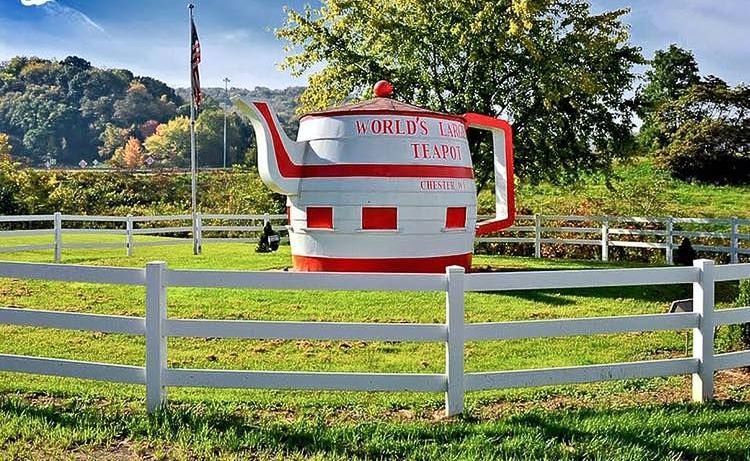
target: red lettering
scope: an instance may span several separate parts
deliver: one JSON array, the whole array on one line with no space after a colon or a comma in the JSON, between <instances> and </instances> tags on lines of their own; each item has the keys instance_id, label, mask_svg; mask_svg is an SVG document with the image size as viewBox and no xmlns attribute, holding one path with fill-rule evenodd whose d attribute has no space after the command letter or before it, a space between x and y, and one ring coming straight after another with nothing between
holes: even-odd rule
<instances>
[{"instance_id":1,"label":"red lettering","mask_svg":"<svg viewBox=\"0 0 750 461\"><path fill-rule=\"evenodd\" d=\"M383 123L383 132L386 134L394 134L393 129L393 120L384 120Z\"/></svg>"},{"instance_id":2,"label":"red lettering","mask_svg":"<svg viewBox=\"0 0 750 461\"><path fill-rule=\"evenodd\" d=\"M435 159L444 160L461 161L463 157L461 146L457 145L443 144L411 143L410 145L413 156L416 159Z\"/></svg>"},{"instance_id":3,"label":"red lettering","mask_svg":"<svg viewBox=\"0 0 750 461\"><path fill-rule=\"evenodd\" d=\"M402 121L400 120L395 120L395 134L400 135L405 134L403 130L402 129Z\"/></svg>"},{"instance_id":4,"label":"red lettering","mask_svg":"<svg viewBox=\"0 0 750 461\"><path fill-rule=\"evenodd\" d=\"M416 133L417 127L416 122L412 120L406 120L406 131L408 135L412 135Z\"/></svg>"},{"instance_id":5,"label":"red lettering","mask_svg":"<svg viewBox=\"0 0 750 461\"><path fill-rule=\"evenodd\" d=\"M425 120L419 120L419 122L421 133L423 136L429 134L429 127Z\"/></svg>"},{"instance_id":6,"label":"red lettering","mask_svg":"<svg viewBox=\"0 0 750 461\"><path fill-rule=\"evenodd\" d=\"M356 125L356 130L358 135L368 134L367 133L367 124L361 121L362 120L357 120L355 121Z\"/></svg>"}]
</instances>

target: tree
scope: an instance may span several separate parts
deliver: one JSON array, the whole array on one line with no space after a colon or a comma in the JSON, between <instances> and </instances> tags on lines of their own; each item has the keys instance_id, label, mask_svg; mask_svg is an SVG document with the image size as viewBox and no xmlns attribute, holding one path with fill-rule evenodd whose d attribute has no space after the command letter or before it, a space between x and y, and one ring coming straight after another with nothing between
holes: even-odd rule
<instances>
[{"instance_id":1,"label":"tree","mask_svg":"<svg viewBox=\"0 0 750 461\"><path fill-rule=\"evenodd\" d=\"M186 117L176 117L168 122L158 126L155 134L147 138L144 143L147 151L158 164L162 166L172 166L185 167L190 165L190 150L189 119Z\"/></svg>"},{"instance_id":2,"label":"tree","mask_svg":"<svg viewBox=\"0 0 750 461\"><path fill-rule=\"evenodd\" d=\"M196 120L196 137L198 148L197 156L199 165L204 166L219 167L223 165L223 135L224 113L222 109L216 107L203 109ZM227 164L230 165L243 162L245 154L250 144L251 129L247 122L236 114L230 113L227 119Z\"/></svg>"},{"instance_id":3,"label":"tree","mask_svg":"<svg viewBox=\"0 0 750 461\"><path fill-rule=\"evenodd\" d=\"M125 97L114 104L114 113L113 117L122 125L138 125L152 119L159 121L165 121L174 116L176 112L176 105L164 95L156 98L150 93L145 85L141 81L134 80L126 92Z\"/></svg>"},{"instance_id":4,"label":"tree","mask_svg":"<svg viewBox=\"0 0 750 461\"><path fill-rule=\"evenodd\" d=\"M742 84L732 88L717 77L708 77L703 81L692 86L676 101L663 104L654 117L655 129L665 134L665 146L656 151L656 155L673 176L681 179L719 184L733 184L750 183L750 86Z\"/></svg>"},{"instance_id":5,"label":"tree","mask_svg":"<svg viewBox=\"0 0 750 461\"><path fill-rule=\"evenodd\" d=\"M638 49L630 45L628 28L620 19L627 9L593 15L586 0L435 0L325 0L319 9L289 10L285 25L277 31L277 36L286 41L288 54L282 66L298 76L312 72L301 102L301 111L324 108L352 97L368 97L372 83L383 78L394 82L397 98L435 110L460 114L471 111L508 117L514 126L517 175L533 180L565 181L591 170L608 170L614 158L626 155L632 136L632 105L624 96L633 83L632 64L643 62ZM491 178L493 169L492 151L479 133L469 133L477 178L482 185Z\"/></svg>"},{"instance_id":6,"label":"tree","mask_svg":"<svg viewBox=\"0 0 750 461\"><path fill-rule=\"evenodd\" d=\"M12 148L10 142L10 136L5 133L0 133L0 158L10 158Z\"/></svg>"},{"instance_id":7,"label":"tree","mask_svg":"<svg viewBox=\"0 0 750 461\"><path fill-rule=\"evenodd\" d=\"M129 169L135 169L139 168L144 164L143 149L140 140L134 137L130 137L122 149L120 154L119 150L115 157L121 157L123 167Z\"/></svg>"},{"instance_id":8,"label":"tree","mask_svg":"<svg viewBox=\"0 0 750 461\"><path fill-rule=\"evenodd\" d=\"M18 180L17 166L12 160L10 156L10 146L7 134L0 133L0 214L4 215L23 214L26 210L22 208L21 200L18 197L21 187Z\"/></svg>"},{"instance_id":9,"label":"tree","mask_svg":"<svg viewBox=\"0 0 750 461\"><path fill-rule=\"evenodd\" d=\"M664 147L667 134L659 131L654 116L664 104L676 101L691 87L700 82L699 69L692 52L672 44L665 50L657 50L651 63L651 67L646 73L647 85L639 92L637 112L643 121L639 136L640 144L649 151Z\"/></svg>"},{"instance_id":10,"label":"tree","mask_svg":"<svg viewBox=\"0 0 750 461\"><path fill-rule=\"evenodd\" d=\"M154 134L160 123L157 121L152 119L145 122L138 127L138 134L140 139L144 139Z\"/></svg>"},{"instance_id":11,"label":"tree","mask_svg":"<svg viewBox=\"0 0 750 461\"><path fill-rule=\"evenodd\" d=\"M99 156L106 161L112 158L117 150L118 149L123 146L132 135L132 131L128 128L121 128L111 123L107 123L99 138L101 144L98 148Z\"/></svg>"}]
</instances>

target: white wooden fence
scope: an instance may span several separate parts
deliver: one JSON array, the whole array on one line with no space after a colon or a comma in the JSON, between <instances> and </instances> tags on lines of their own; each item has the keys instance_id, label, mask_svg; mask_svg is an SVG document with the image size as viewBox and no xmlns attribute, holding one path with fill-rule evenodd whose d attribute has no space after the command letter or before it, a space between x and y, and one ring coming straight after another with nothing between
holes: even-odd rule
<instances>
[{"instance_id":1,"label":"white wooden fence","mask_svg":"<svg viewBox=\"0 0 750 461\"><path fill-rule=\"evenodd\" d=\"M704 244L691 245L695 250L708 253L728 254L731 263L738 263L741 255L750 255L750 219L728 218L629 217L621 216L574 216L552 215L517 215L515 225L505 230L497 237L476 238L477 243L516 243L533 245L535 258L542 257L542 246L546 244L553 245L578 245L599 247L602 261L609 261L609 247L642 248L663 251L668 264L674 264L673 252L679 246L680 238L703 239L712 239L724 241L726 245ZM682 229L681 227L700 225L710 227L702 230ZM745 233L740 232L741 228L748 229Z\"/></svg>"},{"instance_id":2,"label":"white wooden fence","mask_svg":"<svg viewBox=\"0 0 750 461\"><path fill-rule=\"evenodd\" d=\"M167 388L180 386L225 388L354 390L359 391L421 391L446 393L446 414L453 415L463 412L465 391L579 383L623 379L692 374L694 401L712 400L714 371L750 365L750 351L714 354L714 328L719 325L750 322L750 307L714 310L714 282L750 278L750 264L714 266L713 260L698 260L692 267L465 274L461 267L448 267L445 274L391 274L256 272L168 269L165 262L151 262L143 269L0 262L0 277L146 286L145 318L25 309L0 308L0 324L5 324L142 335L146 338L145 367L0 354L0 370L128 383L145 384L147 409L152 412L167 402ZM443 291L447 302L445 323L421 324L398 324L180 319L167 317L168 287L213 287L254 289L405 291ZM445 343L445 373L437 374L218 370L167 368L167 337L393 341L429 341ZM692 328L693 348L691 357L556 368L466 373L464 369L465 341L472 341L605 334ZM481 323L465 323L464 306L465 292L582 288L664 284L693 284L694 312L608 317Z\"/></svg>"},{"instance_id":3,"label":"white wooden fence","mask_svg":"<svg viewBox=\"0 0 750 461\"><path fill-rule=\"evenodd\" d=\"M609 247L642 248L663 251L668 264L673 264L673 254L681 238L711 239L725 244L694 244L693 249L708 253L727 254L731 263L738 263L742 256L750 255L750 219L728 218L680 218L593 216L518 215L514 226L493 237L476 238L476 243L509 243L533 245L535 257L542 257L542 245L578 245L599 247L602 261L609 260ZM139 216L92 216L55 213L50 215L0 216L0 224L50 223L51 227L47 229L0 230L0 253L50 249L54 249L54 261L60 263L62 248L124 248L127 255L131 255L136 245L134 235L157 235L192 234L191 215ZM252 238L236 236L261 231L264 223L270 221L278 231L285 232L286 215L202 214L198 212L196 224L199 249L205 241L257 241L257 237ZM111 234L124 236L122 244L108 242L88 243L64 243L65 234ZM53 243L38 245L3 246L2 236L53 235ZM188 243L186 238L173 238L156 241L138 242L137 246L152 246ZM65 227L66 222L78 226L95 223L106 228ZM702 229L683 229L684 226L707 226ZM228 233L236 235L219 237ZM489 216L479 216L483 220Z\"/></svg>"},{"instance_id":4,"label":"white wooden fence","mask_svg":"<svg viewBox=\"0 0 750 461\"><path fill-rule=\"evenodd\" d=\"M192 215L137 216L112 216L70 215L59 213L48 215L34 215L0 216L0 224L39 223L49 223L52 227L44 229L28 229L0 230L0 253L4 253L50 249L54 250L54 262L60 262L63 248L124 248L127 256L131 256L136 245L140 247L174 245L180 245L190 242L183 238L175 238L136 242L134 237L138 235L160 235L191 234L193 230ZM238 234L256 233L262 231L266 222L272 222L278 230L285 231L286 216L277 214L247 215L231 214L204 214L198 213L196 217L196 226L198 238L198 248L202 247L203 242L225 241L242 242L257 242L258 238L204 236L204 232L210 235L231 233ZM102 242L80 243L64 242L64 236L74 234L122 235L123 243ZM14 237L35 235L48 235L53 237L52 242L48 244L9 246L2 246L2 236ZM101 227L65 227L65 223L83 226L96 223ZM230 221L231 225L223 224Z\"/></svg>"}]
</instances>

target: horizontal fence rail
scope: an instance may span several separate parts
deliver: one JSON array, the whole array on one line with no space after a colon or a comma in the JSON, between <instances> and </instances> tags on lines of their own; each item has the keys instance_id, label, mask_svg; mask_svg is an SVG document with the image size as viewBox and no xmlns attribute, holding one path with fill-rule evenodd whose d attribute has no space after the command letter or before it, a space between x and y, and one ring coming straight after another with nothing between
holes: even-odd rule
<instances>
[{"instance_id":1,"label":"horizontal fence rail","mask_svg":"<svg viewBox=\"0 0 750 461\"><path fill-rule=\"evenodd\" d=\"M347 290L376 291L443 291L445 287L445 277L440 274L411 274L405 279L402 274L380 274L340 273L333 277L328 273L314 272L259 271L255 272L241 271L193 270L169 270L166 275L169 286L196 287L286 289Z\"/></svg>"},{"instance_id":2,"label":"horizontal fence rail","mask_svg":"<svg viewBox=\"0 0 750 461\"><path fill-rule=\"evenodd\" d=\"M135 366L62 359L0 354L0 371L71 377L134 384L146 384L146 407L152 412L166 403L168 387L183 387L381 391L445 392L447 415L462 413L466 391L573 384L615 380L692 374L694 401L712 400L714 371L750 366L750 350L714 354L714 331L717 326L750 322L750 307L714 310L714 286L717 281L750 279L750 264L715 266L711 260L697 260L692 267L556 271L517 273L465 274L463 268L452 266L443 274L363 274L169 270L164 262L149 263L142 269L27 263L0 263L0 278L12 278L146 286L145 317L0 307L0 325L91 331L144 336L146 341L145 365ZM414 324L292 321L180 319L167 317L168 287L233 288L316 290L443 291L446 299L446 323ZM335 340L443 342L446 354L444 374L241 370L169 368L167 342L169 337L230 338L273 340ZM476 323L465 322L464 304L467 291L497 291L660 284L691 284L693 289L693 312L604 317ZM692 330L694 352L688 357L646 361L534 369L464 372L465 342L611 334L663 330Z\"/></svg>"},{"instance_id":3,"label":"horizontal fence rail","mask_svg":"<svg viewBox=\"0 0 750 461\"><path fill-rule=\"evenodd\" d=\"M55 262L60 262L63 248L124 248L129 257L136 247L189 244L195 230L198 253L204 242L257 242L265 224L269 222L281 233L286 233L287 216L283 214L233 214L197 213L195 224L190 215L136 216L95 216L54 213L45 215L0 216L0 253L54 249ZM475 239L476 244L515 244L533 247L534 257L543 257L545 247L573 246L598 248L602 261L609 261L611 248L642 249L663 252L667 264L673 264L675 253L683 238L694 239L692 249L709 254L727 255L729 263L737 263L750 256L750 219L730 218L627 217L622 216L516 215L516 224L494 235ZM65 242L63 236L74 234L108 234L125 236L122 244L100 242L81 244ZM49 245L3 245L2 237L17 237L49 235L54 239ZM155 241L136 241L134 236L151 236L174 237ZM46 222L49 229L13 229L8 227L43 226ZM478 216L478 220L486 219L492 216ZM288 237L282 236L282 242L288 242ZM492 251L504 251L502 246Z\"/></svg>"},{"instance_id":4,"label":"horizontal fence rail","mask_svg":"<svg viewBox=\"0 0 750 461\"><path fill-rule=\"evenodd\" d=\"M131 384L145 384L146 380L143 367L80 361L0 354L0 370L5 371L65 377L70 377Z\"/></svg>"},{"instance_id":5,"label":"horizontal fence rail","mask_svg":"<svg viewBox=\"0 0 750 461\"><path fill-rule=\"evenodd\" d=\"M687 312L668 314L651 314L632 316L566 319L562 321L557 319L490 323L475 323L466 325L466 339L477 340L524 339L528 338L557 337L651 331L674 330L697 328L699 324L699 314ZM731 321L726 323L740 323Z\"/></svg>"},{"instance_id":6,"label":"horizontal fence rail","mask_svg":"<svg viewBox=\"0 0 750 461\"><path fill-rule=\"evenodd\" d=\"M95 314L41 310L35 310L11 308L0 308L0 324L8 324L74 330L141 335L145 335L145 319L136 317Z\"/></svg>"},{"instance_id":7,"label":"horizontal fence rail","mask_svg":"<svg viewBox=\"0 0 750 461\"><path fill-rule=\"evenodd\" d=\"M466 290L471 291L483 291L545 289L585 288L602 287L688 283L697 282L700 272L694 267L666 267L664 268L622 269L578 270L540 271L497 273L482 273L472 274L468 280Z\"/></svg>"},{"instance_id":8,"label":"horizontal fence rail","mask_svg":"<svg viewBox=\"0 0 750 461\"><path fill-rule=\"evenodd\" d=\"M602 261L608 261L611 247L655 250L662 251L668 264L674 264L674 252L679 247L682 238L699 239L691 244L695 250L713 254L727 254L730 263L738 263L741 256L750 255L750 219L728 218L627 217L621 216L517 215L515 225L502 231L496 236L477 238L476 243L495 244L516 244L533 245L534 257L542 257L544 245L564 246L569 245L599 247ZM695 227L697 224L709 229L679 228L682 226ZM479 216L478 219L492 218L489 216Z\"/></svg>"},{"instance_id":9,"label":"horizontal fence rail","mask_svg":"<svg viewBox=\"0 0 750 461\"><path fill-rule=\"evenodd\" d=\"M123 248L128 256L132 255L135 247L146 247L176 245L184 245L192 242L192 235L195 230L198 252L204 241L213 242L223 241L242 242L258 242L258 232L263 232L265 224L270 222L279 232L286 233L286 214L196 214L196 222L192 223L192 215L134 216L112 216L78 215L55 213L47 215L0 216L0 253L53 250L55 263L61 261L63 248L74 249L92 249ZM74 243L65 241L65 235L112 235L125 237L122 243L106 242ZM48 235L52 237L52 243L41 245L3 245L3 237L43 236ZM23 227L30 223L48 223L49 228L39 229L5 229L10 226ZM136 241L135 236L159 236L163 238L153 241ZM288 242L288 237L282 237L282 242ZM250 233L253 237L247 238Z\"/></svg>"},{"instance_id":10,"label":"horizontal fence rail","mask_svg":"<svg viewBox=\"0 0 750 461\"><path fill-rule=\"evenodd\" d=\"M647 378L698 373L700 360L691 358L673 359L598 365L592 365L529 370L515 370L498 372L470 373L466 375L466 390L506 389L512 388L585 383L636 378Z\"/></svg>"}]
</instances>

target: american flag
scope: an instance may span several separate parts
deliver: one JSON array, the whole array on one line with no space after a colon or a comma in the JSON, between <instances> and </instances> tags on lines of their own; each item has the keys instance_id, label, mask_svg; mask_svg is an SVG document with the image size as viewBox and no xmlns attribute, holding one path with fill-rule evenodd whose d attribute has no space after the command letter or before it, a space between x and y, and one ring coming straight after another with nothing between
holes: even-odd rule
<instances>
[{"instance_id":1,"label":"american flag","mask_svg":"<svg viewBox=\"0 0 750 461\"><path fill-rule=\"evenodd\" d=\"M201 61L201 54L200 45L194 21L191 16L191 80L192 94L196 109L200 108L202 97L200 86L199 65Z\"/></svg>"}]
</instances>

